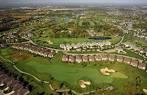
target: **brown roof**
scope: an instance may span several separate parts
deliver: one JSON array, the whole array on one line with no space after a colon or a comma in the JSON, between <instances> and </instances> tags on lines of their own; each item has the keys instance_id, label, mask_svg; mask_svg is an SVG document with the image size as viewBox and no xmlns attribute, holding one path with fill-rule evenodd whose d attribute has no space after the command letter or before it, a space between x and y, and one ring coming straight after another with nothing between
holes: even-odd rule
<instances>
[{"instance_id":1,"label":"brown roof","mask_svg":"<svg viewBox=\"0 0 147 95\"><path fill-rule=\"evenodd\" d=\"M71 62L75 62L75 56L70 55L67 57L69 57L68 61Z\"/></svg>"},{"instance_id":2,"label":"brown roof","mask_svg":"<svg viewBox=\"0 0 147 95\"><path fill-rule=\"evenodd\" d=\"M141 63L139 63L138 68L143 69L144 70L146 66L145 64Z\"/></svg>"},{"instance_id":3,"label":"brown roof","mask_svg":"<svg viewBox=\"0 0 147 95\"><path fill-rule=\"evenodd\" d=\"M116 56L118 62L122 62L124 58L123 56L119 55Z\"/></svg>"},{"instance_id":4,"label":"brown roof","mask_svg":"<svg viewBox=\"0 0 147 95\"><path fill-rule=\"evenodd\" d=\"M89 55L88 57L90 62L91 60L92 62L95 61L95 56L93 55Z\"/></svg>"},{"instance_id":5,"label":"brown roof","mask_svg":"<svg viewBox=\"0 0 147 95\"><path fill-rule=\"evenodd\" d=\"M124 57L124 62L128 64L130 64L130 63L132 59L130 58Z\"/></svg>"},{"instance_id":6,"label":"brown roof","mask_svg":"<svg viewBox=\"0 0 147 95\"><path fill-rule=\"evenodd\" d=\"M102 59L101 55L99 54L95 55L96 62L97 61L98 61Z\"/></svg>"},{"instance_id":7,"label":"brown roof","mask_svg":"<svg viewBox=\"0 0 147 95\"><path fill-rule=\"evenodd\" d=\"M108 58L108 54L103 53L101 54L102 60L107 60Z\"/></svg>"},{"instance_id":8,"label":"brown roof","mask_svg":"<svg viewBox=\"0 0 147 95\"><path fill-rule=\"evenodd\" d=\"M112 61L114 61L116 57L114 54L110 54L109 56L109 60Z\"/></svg>"},{"instance_id":9,"label":"brown roof","mask_svg":"<svg viewBox=\"0 0 147 95\"><path fill-rule=\"evenodd\" d=\"M134 59L132 59L131 64L133 66L138 66L139 62L138 60Z\"/></svg>"},{"instance_id":10,"label":"brown roof","mask_svg":"<svg viewBox=\"0 0 147 95\"><path fill-rule=\"evenodd\" d=\"M83 62L88 62L89 60L88 61L88 56L87 55L83 55L82 58Z\"/></svg>"}]
</instances>

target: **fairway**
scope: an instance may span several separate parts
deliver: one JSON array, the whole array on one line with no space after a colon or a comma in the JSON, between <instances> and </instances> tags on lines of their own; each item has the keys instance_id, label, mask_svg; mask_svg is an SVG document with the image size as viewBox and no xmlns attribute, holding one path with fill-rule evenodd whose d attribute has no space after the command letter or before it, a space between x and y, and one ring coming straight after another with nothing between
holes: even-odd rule
<instances>
[{"instance_id":1,"label":"fairway","mask_svg":"<svg viewBox=\"0 0 147 95\"><path fill-rule=\"evenodd\" d=\"M62 54L58 54L52 59L44 58L39 56L33 55L27 52L18 51L13 49L13 50L9 48L7 49L1 49L1 55L11 60L15 60L16 64L16 65L19 69L23 71L31 74L44 81L49 81L49 83L52 76L56 81L64 83L69 87L73 88L80 88L79 81L82 80L86 80L90 81L92 85L89 87L103 87L106 85L112 85L116 88L121 92L124 91L124 87L129 89L132 85L135 85L135 80L137 76L140 76L142 81L142 87L147 87L147 79L146 72L143 71L126 64L122 63L114 62L95 62L91 63L73 64L68 64L61 61L61 58ZM107 67L110 69L114 69L116 72L111 74L110 76L105 76L101 74L100 69L104 68ZM30 58L25 58L23 61L19 59L23 59L26 55ZM17 57L14 57L14 53L18 54ZM81 64L83 64L88 64L85 66ZM24 56L21 55L22 52ZM127 87L125 86L128 85Z\"/></svg>"},{"instance_id":2,"label":"fairway","mask_svg":"<svg viewBox=\"0 0 147 95\"><path fill-rule=\"evenodd\" d=\"M126 79L129 77L127 76L126 75L119 72L114 72L116 73L112 73L111 77L115 78L119 78Z\"/></svg>"},{"instance_id":3,"label":"fairway","mask_svg":"<svg viewBox=\"0 0 147 95\"><path fill-rule=\"evenodd\" d=\"M30 61L30 62L23 63L26 67L31 68L33 68L30 70L33 70L38 73L45 74L46 74L46 76L52 75L50 76L54 77L54 78L59 81L66 82L72 86L79 86L79 84L78 84L80 79L86 79L92 81L93 83L94 84L99 85L97 84L106 83L111 83L113 80L113 78L109 76L104 76L98 71L100 70L95 68L89 67L87 67L83 68L82 66L78 65L70 65L61 63L51 64L48 63L44 64L44 62L40 63L34 61ZM47 76L46 78L43 79L45 80L49 80ZM37 76L40 77L41 79L43 78L42 75L41 76ZM28 71L26 70L25 70L26 72ZM21 67L20 69L22 69Z\"/></svg>"}]
</instances>

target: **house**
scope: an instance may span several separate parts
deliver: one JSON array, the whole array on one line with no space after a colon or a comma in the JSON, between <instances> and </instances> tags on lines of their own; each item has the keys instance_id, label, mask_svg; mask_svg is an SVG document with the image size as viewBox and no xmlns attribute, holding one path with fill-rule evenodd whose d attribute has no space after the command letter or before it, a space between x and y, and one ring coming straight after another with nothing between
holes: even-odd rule
<instances>
[{"instance_id":1,"label":"house","mask_svg":"<svg viewBox=\"0 0 147 95\"><path fill-rule=\"evenodd\" d=\"M110 54L109 57L109 61L115 61L116 57L116 55L112 54Z\"/></svg>"},{"instance_id":2,"label":"house","mask_svg":"<svg viewBox=\"0 0 147 95\"><path fill-rule=\"evenodd\" d=\"M82 61L82 57L83 56L79 55L74 56L76 57L75 61L78 63L81 63Z\"/></svg>"},{"instance_id":3,"label":"house","mask_svg":"<svg viewBox=\"0 0 147 95\"><path fill-rule=\"evenodd\" d=\"M131 64L133 67L138 67L139 61L136 59L132 59Z\"/></svg>"},{"instance_id":4,"label":"house","mask_svg":"<svg viewBox=\"0 0 147 95\"><path fill-rule=\"evenodd\" d=\"M108 60L108 54L104 53L101 53L102 60L104 61Z\"/></svg>"},{"instance_id":5,"label":"house","mask_svg":"<svg viewBox=\"0 0 147 95\"><path fill-rule=\"evenodd\" d=\"M46 57L52 58L54 56L55 52L55 51L49 49L44 47L40 47L36 45L29 43L21 43L23 44L18 44L11 46L16 49L25 50L30 52L41 56Z\"/></svg>"},{"instance_id":6,"label":"house","mask_svg":"<svg viewBox=\"0 0 147 95\"><path fill-rule=\"evenodd\" d=\"M71 55L68 55L68 62L74 63L75 61L75 56Z\"/></svg>"},{"instance_id":7,"label":"house","mask_svg":"<svg viewBox=\"0 0 147 95\"><path fill-rule=\"evenodd\" d=\"M116 51L119 55L119 53L127 53L122 49L124 48L119 47L117 49L116 47Z\"/></svg>"},{"instance_id":8,"label":"house","mask_svg":"<svg viewBox=\"0 0 147 95\"><path fill-rule=\"evenodd\" d=\"M64 50L70 51L70 50L74 49L78 51L81 51L83 49L93 49L94 52L96 49L101 47L102 48L104 46L110 46L111 44L112 43L108 41L106 42L102 41L104 42L88 42L78 43L74 44L76 43L68 44L63 45L65 44L60 44L60 48Z\"/></svg>"},{"instance_id":9,"label":"house","mask_svg":"<svg viewBox=\"0 0 147 95\"><path fill-rule=\"evenodd\" d=\"M115 59L119 62L123 62L124 61L124 57L120 55L117 55L116 58L118 59Z\"/></svg>"},{"instance_id":10,"label":"house","mask_svg":"<svg viewBox=\"0 0 147 95\"><path fill-rule=\"evenodd\" d=\"M90 62L94 62L95 60L95 56L93 55L88 55L89 60Z\"/></svg>"},{"instance_id":11,"label":"house","mask_svg":"<svg viewBox=\"0 0 147 95\"><path fill-rule=\"evenodd\" d=\"M83 62L88 62L89 60L88 56L87 55L83 55L82 58Z\"/></svg>"},{"instance_id":12,"label":"house","mask_svg":"<svg viewBox=\"0 0 147 95\"><path fill-rule=\"evenodd\" d=\"M140 69L145 70L146 66L146 64L139 62L138 67Z\"/></svg>"},{"instance_id":13,"label":"house","mask_svg":"<svg viewBox=\"0 0 147 95\"><path fill-rule=\"evenodd\" d=\"M132 59L127 57L124 57L124 63L131 64Z\"/></svg>"},{"instance_id":14,"label":"house","mask_svg":"<svg viewBox=\"0 0 147 95\"><path fill-rule=\"evenodd\" d=\"M63 55L62 60L62 61L67 62L68 62L68 55Z\"/></svg>"},{"instance_id":15,"label":"house","mask_svg":"<svg viewBox=\"0 0 147 95\"><path fill-rule=\"evenodd\" d=\"M1 73L0 71L0 82L1 86L5 86L4 90L3 88L2 90L3 90L5 95L26 95L30 93L29 90L26 89L20 82L20 81L13 79L15 78L10 77L4 73Z\"/></svg>"},{"instance_id":16,"label":"house","mask_svg":"<svg viewBox=\"0 0 147 95\"><path fill-rule=\"evenodd\" d=\"M66 44L66 50L69 51L71 50L69 49L73 49L72 48L70 44Z\"/></svg>"},{"instance_id":17,"label":"house","mask_svg":"<svg viewBox=\"0 0 147 95\"><path fill-rule=\"evenodd\" d=\"M97 54L94 56L96 61L101 61L102 59L101 55L99 54Z\"/></svg>"}]
</instances>

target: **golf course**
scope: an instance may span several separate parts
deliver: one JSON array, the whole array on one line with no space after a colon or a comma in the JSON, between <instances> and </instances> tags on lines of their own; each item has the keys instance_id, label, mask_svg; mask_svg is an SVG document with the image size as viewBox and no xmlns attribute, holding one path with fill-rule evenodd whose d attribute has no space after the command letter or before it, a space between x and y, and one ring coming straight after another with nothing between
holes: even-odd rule
<instances>
[{"instance_id":1,"label":"golf course","mask_svg":"<svg viewBox=\"0 0 147 95\"><path fill-rule=\"evenodd\" d=\"M1 49L1 56L3 56L3 57L11 60L15 60L15 61L17 68L18 68L23 71L31 74L44 81L48 81L50 82L52 77L53 79L57 81L63 83L67 86L71 88L71 89L78 88L78 91L82 91L82 88L80 88L79 81L80 80L88 80L90 81L92 85L87 89L89 90L94 89L98 87L101 88L101 87L105 87L105 85L111 85L115 87L113 88L117 88L117 91L122 93L124 88L128 88L128 89L132 86L136 87L135 86L136 80L135 80L138 75L141 79L141 87L143 88L147 87L147 79L146 72L143 71L123 63L113 62L96 62L90 63L70 64L66 64L63 62L61 60L62 53L56 54L54 58L50 59L41 57L36 55L33 55L27 52L15 50L10 48L6 48L8 49ZM101 68L105 68L106 67L110 68L112 69L116 71L116 72L108 76L104 76L100 71ZM55 59L56 57L56 61Z\"/></svg>"}]
</instances>

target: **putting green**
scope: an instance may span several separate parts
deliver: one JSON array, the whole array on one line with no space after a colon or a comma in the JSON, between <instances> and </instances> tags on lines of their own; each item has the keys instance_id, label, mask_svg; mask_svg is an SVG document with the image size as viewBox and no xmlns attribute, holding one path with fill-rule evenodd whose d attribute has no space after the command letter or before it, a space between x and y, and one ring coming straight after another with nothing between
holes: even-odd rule
<instances>
[{"instance_id":1,"label":"putting green","mask_svg":"<svg viewBox=\"0 0 147 95\"><path fill-rule=\"evenodd\" d=\"M129 77L124 74L119 72L114 72L116 73L113 73L112 72L111 77L116 78L120 78L125 79Z\"/></svg>"}]
</instances>

